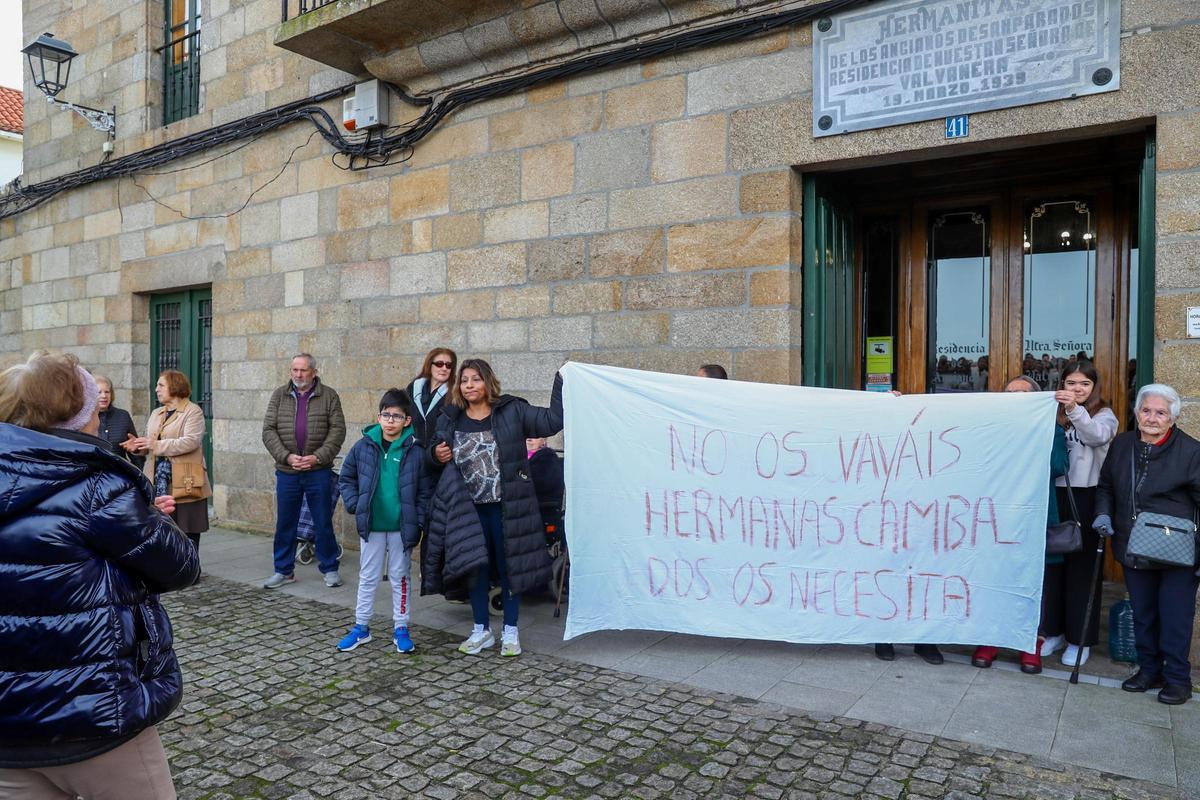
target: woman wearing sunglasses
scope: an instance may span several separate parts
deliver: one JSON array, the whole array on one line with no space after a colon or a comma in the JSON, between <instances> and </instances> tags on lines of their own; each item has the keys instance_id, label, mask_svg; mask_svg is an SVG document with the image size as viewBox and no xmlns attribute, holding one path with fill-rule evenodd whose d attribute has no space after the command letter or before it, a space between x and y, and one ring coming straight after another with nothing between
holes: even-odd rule
<instances>
[{"instance_id":1,"label":"woman wearing sunglasses","mask_svg":"<svg viewBox=\"0 0 1200 800\"><path fill-rule=\"evenodd\" d=\"M451 388L452 379L457 368L457 357L454 351L447 348L435 348L428 353L424 360L420 374L407 387L408 394L413 400L414 412L412 416L412 424L417 442L426 446L436 429L436 422Z\"/></svg>"}]
</instances>

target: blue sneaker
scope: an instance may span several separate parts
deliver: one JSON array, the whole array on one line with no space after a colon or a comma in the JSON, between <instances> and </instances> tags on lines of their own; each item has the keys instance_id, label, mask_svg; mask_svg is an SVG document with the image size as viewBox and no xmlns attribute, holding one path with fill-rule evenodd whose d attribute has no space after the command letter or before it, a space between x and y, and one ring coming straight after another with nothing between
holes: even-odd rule
<instances>
[{"instance_id":1,"label":"blue sneaker","mask_svg":"<svg viewBox=\"0 0 1200 800\"><path fill-rule=\"evenodd\" d=\"M403 653L410 653L416 648L410 636L407 627L397 627L394 633L394 643L398 652Z\"/></svg>"},{"instance_id":2,"label":"blue sneaker","mask_svg":"<svg viewBox=\"0 0 1200 800\"><path fill-rule=\"evenodd\" d=\"M359 625L355 624L350 630L346 636L339 641L337 647L340 651L345 652L351 651L360 645L370 642L372 639L368 626Z\"/></svg>"}]
</instances>

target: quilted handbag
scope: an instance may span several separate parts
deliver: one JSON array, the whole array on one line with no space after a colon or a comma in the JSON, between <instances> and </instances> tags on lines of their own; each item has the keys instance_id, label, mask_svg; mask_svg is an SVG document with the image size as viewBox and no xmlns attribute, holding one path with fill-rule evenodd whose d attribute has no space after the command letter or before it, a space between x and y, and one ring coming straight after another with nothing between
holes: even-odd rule
<instances>
[{"instance_id":1,"label":"quilted handbag","mask_svg":"<svg viewBox=\"0 0 1200 800\"><path fill-rule=\"evenodd\" d=\"M1190 568L1195 565L1195 539L1196 525L1192 520L1151 512L1141 512L1136 515L1126 550L1128 557L1138 558L1164 565Z\"/></svg>"},{"instance_id":2,"label":"quilted handbag","mask_svg":"<svg viewBox=\"0 0 1200 800\"><path fill-rule=\"evenodd\" d=\"M1131 500L1134 512L1134 520L1126 550L1127 559L1136 564L1140 560L1156 565L1193 568L1196 563L1196 523L1189 519L1147 511L1138 512L1136 506L1137 493L1136 466L1131 454Z\"/></svg>"}]
</instances>

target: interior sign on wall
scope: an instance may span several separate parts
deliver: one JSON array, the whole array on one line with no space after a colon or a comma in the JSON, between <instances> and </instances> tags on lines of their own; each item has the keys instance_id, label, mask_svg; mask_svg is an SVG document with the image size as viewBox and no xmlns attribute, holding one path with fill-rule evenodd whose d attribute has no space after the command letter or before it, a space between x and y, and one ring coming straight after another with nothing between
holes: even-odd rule
<instances>
[{"instance_id":1,"label":"interior sign on wall","mask_svg":"<svg viewBox=\"0 0 1200 800\"><path fill-rule=\"evenodd\" d=\"M886 0L819 20L814 26L813 135L818 137L1118 90L1119 86L1120 0Z\"/></svg>"}]
</instances>

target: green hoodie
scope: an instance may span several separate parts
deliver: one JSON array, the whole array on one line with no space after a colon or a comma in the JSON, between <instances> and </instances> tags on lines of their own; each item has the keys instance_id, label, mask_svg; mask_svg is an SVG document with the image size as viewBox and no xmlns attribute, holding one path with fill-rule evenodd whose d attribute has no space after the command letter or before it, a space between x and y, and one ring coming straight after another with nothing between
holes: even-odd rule
<instances>
[{"instance_id":1,"label":"green hoodie","mask_svg":"<svg viewBox=\"0 0 1200 800\"><path fill-rule=\"evenodd\" d=\"M371 531L387 532L400 530L401 516L400 481L400 467L403 457L413 441L413 429L411 425L405 428L398 439L393 442L386 442L383 438L381 426L376 423L363 430L363 436L372 439L381 450L381 462L374 492L372 496L369 527Z\"/></svg>"}]
</instances>

